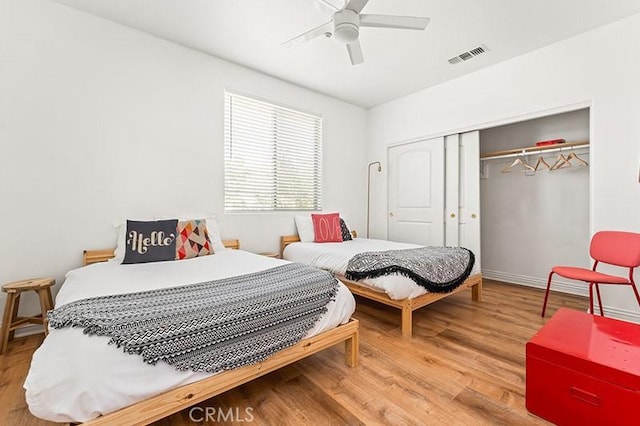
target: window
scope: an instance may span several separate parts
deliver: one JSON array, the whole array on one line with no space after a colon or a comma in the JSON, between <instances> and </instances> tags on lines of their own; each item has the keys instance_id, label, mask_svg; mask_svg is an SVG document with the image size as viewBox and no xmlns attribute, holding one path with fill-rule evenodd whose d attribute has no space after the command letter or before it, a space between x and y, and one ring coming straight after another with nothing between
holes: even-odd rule
<instances>
[{"instance_id":1,"label":"window","mask_svg":"<svg viewBox=\"0 0 640 426\"><path fill-rule=\"evenodd\" d=\"M322 138L322 117L302 112L232 93L225 93L225 211L270 211L321 210Z\"/></svg>"}]
</instances>

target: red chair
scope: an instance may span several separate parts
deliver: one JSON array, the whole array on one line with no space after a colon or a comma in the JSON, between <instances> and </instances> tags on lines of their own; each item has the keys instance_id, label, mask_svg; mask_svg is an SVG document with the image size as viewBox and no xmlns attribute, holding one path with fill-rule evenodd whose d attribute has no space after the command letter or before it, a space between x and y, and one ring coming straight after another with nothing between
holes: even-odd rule
<instances>
[{"instance_id":1,"label":"red chair","mask_svg":"<svg viewBox=\"0 0 640 426\"><path fill-rule=\"evenodd\" d=\"M553 273L568 279L579 280L589 284L590 313L594 314L593 297L593 287L595 287L601 316L604 316L600 292L598 284L630 285L640 306L640 297L633 278L635 268L640 266L640 234L636 233L616 231L600 231L593 235L590 246L590 254L594 261L592 270L584 268L561 266L554 266L549 275L541 316L544 317ZM602 263L629 268L629 278L597 272L595 267Z\"/></svg>"}]
</instances>

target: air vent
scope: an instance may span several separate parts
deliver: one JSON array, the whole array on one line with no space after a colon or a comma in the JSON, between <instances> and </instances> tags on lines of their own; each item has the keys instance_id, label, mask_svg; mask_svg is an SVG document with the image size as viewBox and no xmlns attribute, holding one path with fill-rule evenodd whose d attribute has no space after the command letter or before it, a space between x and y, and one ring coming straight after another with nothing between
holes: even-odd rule
<instances>
[{"instance_id":1,"label":"air vent","mask_svg":"<svg viewBox=\"0 0 640 426\"><path fill-rule=\"evenodd\" d=\"M460 63L467 60L484 53L488 50L485 44L477 47L466 52L464 52L448 60L449 64L455 64Z\"/></svg>"}]
</instances>

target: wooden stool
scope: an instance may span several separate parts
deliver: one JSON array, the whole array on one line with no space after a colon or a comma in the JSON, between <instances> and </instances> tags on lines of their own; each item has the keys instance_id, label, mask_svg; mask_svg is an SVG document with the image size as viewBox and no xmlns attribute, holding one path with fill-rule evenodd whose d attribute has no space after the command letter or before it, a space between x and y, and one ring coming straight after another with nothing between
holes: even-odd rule
<instances>
[{"instance_id":1,"label":"wooden stool","mask_svg":"<svg viewBox=\"0 0 640 426\"><path fill-rule=\"evenodd\" d=\"M55 283L55 279L51 278L37 278L9 283L2 286L2 291L8 294L7 296L0 335L0 355L6 351L8 345L8 341L13 340L15 330L22 326L30 324L43 324L45 335L49 333L44 323L47 311L53 308L53 301L50 289ZM18 312L21 293L27 291L33 291L37 292L40 300L41 314L31 317L19 317Z\"/></svg>"}]
</instances>

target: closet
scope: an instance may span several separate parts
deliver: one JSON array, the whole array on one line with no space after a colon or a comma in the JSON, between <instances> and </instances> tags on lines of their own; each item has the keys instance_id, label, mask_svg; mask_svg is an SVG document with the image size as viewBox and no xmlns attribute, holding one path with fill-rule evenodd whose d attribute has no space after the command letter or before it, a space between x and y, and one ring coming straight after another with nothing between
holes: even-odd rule
<instances>
[{"instance_id":1,"label":"closet","mask_svg":"<svg viewBox=\"0 0 640 426\"><path fill-rule=\"evenodd\" d=\"M475 252L477 261L474 272L482 272L484 277L511 283L544 288L551 266L561 264L590 267L589 246L590 235L589 218L589 109L573 111L470 132L422 140L388 147L388 202L387 233L390 240L437 246L464 246ZM575 294L585 294L585 289L565 280L553 288ZM564 143L537 147L536 142L564 139Z\"/></svg>"},{"instance_id":2,"label":"closet","mask_svg":"<svg viewBox=\"0 0 640 426\"><path fill-rule=\"evenodd\" d=\"M512 283L544 288L551 266L562 264L590 267L589 246L590 237L589 216L589 109L574 111L482 130L480 134L480 202L481 248L483 256L482 271L484 277ZM557 290L584 295L584 287L565 282L558 285ZM535 142L565 138L566 143L537 147Z\"/></svg>"}]
</instances>

